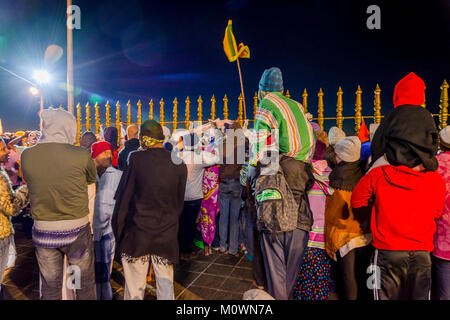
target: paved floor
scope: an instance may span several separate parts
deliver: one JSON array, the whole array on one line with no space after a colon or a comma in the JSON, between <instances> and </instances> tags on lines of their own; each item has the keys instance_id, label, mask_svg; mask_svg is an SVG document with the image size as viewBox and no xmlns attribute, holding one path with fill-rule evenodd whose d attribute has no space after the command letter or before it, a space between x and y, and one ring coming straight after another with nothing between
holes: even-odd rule
<instances>
[{"instance_id":1,"label":"paved floor","mask_svg":"<svg viewBox=\"0 0 450 320\"><path fill-rule=\"evenodd\" d=\"M200 249L193 260L180 264L175 273L174 282L175 296L177 300L241 300L244 292L252 288L252 263L243 256L238 258L228 255L217 253L205 257ZM3 280L3 298L10 300L39 300L39 281L38 268L33 245L31 241L25 237L19 226L16 230L15 240L18 255L14 267L7 270ZM123 299L124 280L122 267L118 262L114 262L112 277L112 284L115 300ZM155 282L154 277L148 283L145 297L146 301L156 299Z\"/></svg>"}]
</instances>

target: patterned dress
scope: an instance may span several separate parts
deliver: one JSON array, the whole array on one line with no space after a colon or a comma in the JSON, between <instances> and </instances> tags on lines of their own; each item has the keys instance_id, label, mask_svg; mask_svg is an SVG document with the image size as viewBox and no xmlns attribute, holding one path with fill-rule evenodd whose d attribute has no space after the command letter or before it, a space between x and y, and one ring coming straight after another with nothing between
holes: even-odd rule
<instances>
[{"instance_id":1,"label":"patterned dress","mask_svg":"<svg viewBox=\"0 0 450 320\"><path fill-rule=\"evenodd\" d=\"M205 169L203 180L203 193L204 197L202 201L200 216L199 228L202 234L203 241L211 246L215 236L216 229L215 220L217 215L219 211L218 192L219 180L219 166L216 165Z\"/></svg>"}]
</instances>

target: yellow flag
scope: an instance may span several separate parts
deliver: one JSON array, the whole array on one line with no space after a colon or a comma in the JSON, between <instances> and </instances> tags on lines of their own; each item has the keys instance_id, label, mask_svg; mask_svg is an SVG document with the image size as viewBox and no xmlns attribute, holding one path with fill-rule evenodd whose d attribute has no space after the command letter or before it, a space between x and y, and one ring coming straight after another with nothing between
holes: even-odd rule
<instances>
[{"instance_id":1,"label":"yellow flag","mask_svg":"<svg viewBox=\"0 0 450 320\"><path fill-rule=\"evenodd\" d=\"M239 58L250 58L250 52L249 48L242 43L240 43L238 47L236 44L236 41L232 31L232 20L229 20L225 32L223 43L223 47L226 55L229 61L232 62Z\"/></svg>"}]
</instances>

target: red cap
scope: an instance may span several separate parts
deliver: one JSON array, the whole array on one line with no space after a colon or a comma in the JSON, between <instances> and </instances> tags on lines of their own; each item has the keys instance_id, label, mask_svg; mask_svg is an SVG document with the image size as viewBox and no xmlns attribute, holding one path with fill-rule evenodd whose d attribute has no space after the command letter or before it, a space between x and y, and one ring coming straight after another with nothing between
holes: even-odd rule
<instances>
[{"instance_id":1,"label":"red cap","mask_svg":"<svg viewBox=\"0 0 450 320\"><path fill-rule=\"evenodd\" d=\"M395 87L393 96L394 108L401 105L414 105L421 106L425 101L425 84L423 80L412 72L405 77L399 81Z\"/></svg>"},{"instance_id":2,"label":"red cap","mask_svg":"<svg viewBox=\"0 0 450 320\"><path fill-rule=\"evenodd\" d=\"M109 149L112 153L112 148L111 144L105 141L100 141L92 144L91 149L91 157L94 159L100 154L105 151Z\"/></svg>"}]
</instances>

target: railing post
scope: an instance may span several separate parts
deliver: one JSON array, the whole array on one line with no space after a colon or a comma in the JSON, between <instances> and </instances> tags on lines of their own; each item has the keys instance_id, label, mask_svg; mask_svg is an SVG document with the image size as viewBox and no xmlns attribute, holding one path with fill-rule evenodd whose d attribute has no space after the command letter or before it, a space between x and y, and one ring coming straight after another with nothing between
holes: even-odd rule
<instances>
[{"instance_id":1,"label":"railing post","mask_svg":"<svg viewBox=\"0 0 450 320\"><path fill-rule=\"evenodd\" d=\"M216 116L216 100L214 94L213 95L211 99L211 120L215 120Z\"/></svg>"},{"instance_id":2,"label":"railing post","mask_svg":"<svg viewBox=\"0 0 450 320\"><path fill-rule=\"evenodd\" d=\"M255 119L256 112L258 105L258 95L256 91L255 94L253 98L254 100L254 104L253 109L254 121Z\"/></svg>"},{"instance_id":3,"label":"railing post","mask_svg":"<svg viewBox=\"0 0 450 320\"><path fill-rule=\"evenodd\" d=\"M89 131L90 129L90 106L88 101L85 107L86 113L86 131Z\"/></svg>"},{"instance_id":4,"label":"railing post","mask_svg":"<svg viewBox=\"0 0 450 320\"><path fill-rule=\"evenodd\" d=\"M448 113L448 90L449 86L446 80L444 80L444 81L440 88L441 89L440 102L440 112L439 116L440 124L439 128L440 130L444 129L447 125Z\"/></svg>"},{"instance_id":5,"label":"railing post","mask_svg":"<svg viewBox=\"0 0 450 320\"><path fill-rule=\"evenodd\" d=\"M223 111L224 119L227 120L228 118L229 113L228 112L228 99L226 93L223 99L224 103L224 107Z\"/></svg>"},{"instance_id":6,"label":"railing post","mask_svg":"<svg viewBox=\"0 0 450 320\"><path fill-rule=\"evenodd\" d=\"M190 100L188 95L185 101L186 105L185 114L185 127L188 131L190 124Z\"/></svg>"},{"instance_id":7,"label":"railing post","mask_svg":"<svg viewBox=\"0 0 450 320\"><path fill-rule=\"evenodd\" d=\"M321 87L318 94L318 123L321 129L324 130L324 126L323 125L324 121L323 117L324 109L324 105L323 98L324 94Z\"/></svg>"},{"instance_id":8,"label":"railing post","mask_svg":"<svg viewBox=\"0 0 450 320\"><path fill-rule=\"evenodd\" d=\"M177 121L178 105L178 101L176 97L175 98L173 101L173 127L172 132L175 132L177 128Z\"/></svg>"},{"instance_id":9,"label":"railing post","mask_svg":"<svg viewBox=\"0 0 450 320\"><path fill-rule=\"evenodd\" d=\"M362 107L362 101L361 94L362 96L362 91L359 85L358 84L357 91L354 93L356 94L355 109L355 135L358 135L360 130L362 118L362 113L361 115Z\"/></svg>"},{"instance_id":10,"label":"railing post","mask_svg":"<svg viewBox=\"0 0 450 320\"><path fill-rule=\"evenodd\" d=\"M165 121L164 120L164 102L163 98L161 98L160 103L160 121L159 121L161 126L164 126Z\"/></svg>"},{"instance_id":11,"label":"railing post","mask_svg":"<svg viewBox=\"0 0 450 320\"><path fill-rule=\"evenodd\" d=\"M77 133L76 144L79 145L80 145L81 127L81 106L79 102L76 107L77 109Z\"/></svg>"},{"instance_id":12,"label":"railing post","mask_svg":"<svg viewBox=\"0 0 450 320\"><path fill-rule=\"evenodd\" d=\"M289 90L287 90L285 96L286 97L290 99L291 98L291 94L290 94Z\"/></svg>"},{"instance_id":13,"label":"railing post","mask_svg":"<svg viewBox=\"0 0 450 320\"><path fill-rule=\"evenodd\" d=\"M105 116L105 123L106 127L110 126L110 105L108 100L105 106L106 111Z\"/></svg>"},{"instance_id":14,"label":"railing post","mask_svg":"<svg viewBox=\"0 0 450 320\"><path fill-rule=\"evenodd\" d=\"M341 88L341 86L339 86L337 94L337 99L336 118L336 126L341 129L342 129L343 121L343 97L342 99L343 92Z\"/></svg>"},{"instance_id":15,"label":"railing post","mask_svg":"<svg viewBox=\"0 0 450 320\"><path fill-rule=\"evenodd\" d=\"M200 121L200 126L202 123L202 105L203 101L200 95L197 101L198 103L198 121Z\"/></svg>"},{"instance_id":16,"label":"railing post","mask_svg":"<svg viewBox=\"0 0 450 320\"><path fill-rule=\"evenodd\" d=\"M137 125L140 126L142 122L142 104L140 98L137 103L138 108L137 119Z\"/></svg>"},{"instance_id":17,"label":"railing post","mask_svg":"<svg viewBox=\"0 0 450 320\"><path fill-rule=\"evenodd\" d=\"M97 102L96 102L94 107L95 109L95 133L97 134L99 133L100 125L99 107L99 106Z\"/></svg>"},{"instance_id":18,"label":"railing post","mask_svg":"<svg viewBox=\"0 0 450 320\"><path fill-rule=\"evenodd\" d=\"M375 96L374 97L374 122L377 124L381 123L381 99L380 95L381 91L379 86L378 83L374 92Z\"/></svg>"},{"instance_id":19,"label":"railing post","mask_svg":"<svg viewBox=\"0 0 450 320\"><path fill-rule=\"evenodd\" d=\"M116 126L118 133L118 137L117 146L120 146L121 130L121 118L120 109L120 105L119 101L117 101L116 106Z\"/></svg>"},{"instance_id":20,"label":"railing post","mask_svg":"<svg viewBox=\"0 0 450 320\"><path fill-rule=\"evenodd\" d=\"M302 103L304 110L305 115L307 112L308 114L308 101L307 103L308 94L306 89L305 87L304 92L302 95L303 99Z\"/></svg>"},{"instance_id":21,"label":"railing post","mask_svg":"<svg viewBox=\"0 0 450 320\"><path fill-rule=\"evenodd\" d=\"M238 121L240 126L242 127L243 123L243 98L241 93L238 99Z\"/></svg>"},{"instance_id":22,"label":"railing post","mask_svg":"<svg viewBox=\"0 0 450 320\"><path fill-rule=\"evenodd\" d=\"M149 120L153 120L154 116L154 103L152 98L149 103Z\"/></svg>"}]
</instances>

